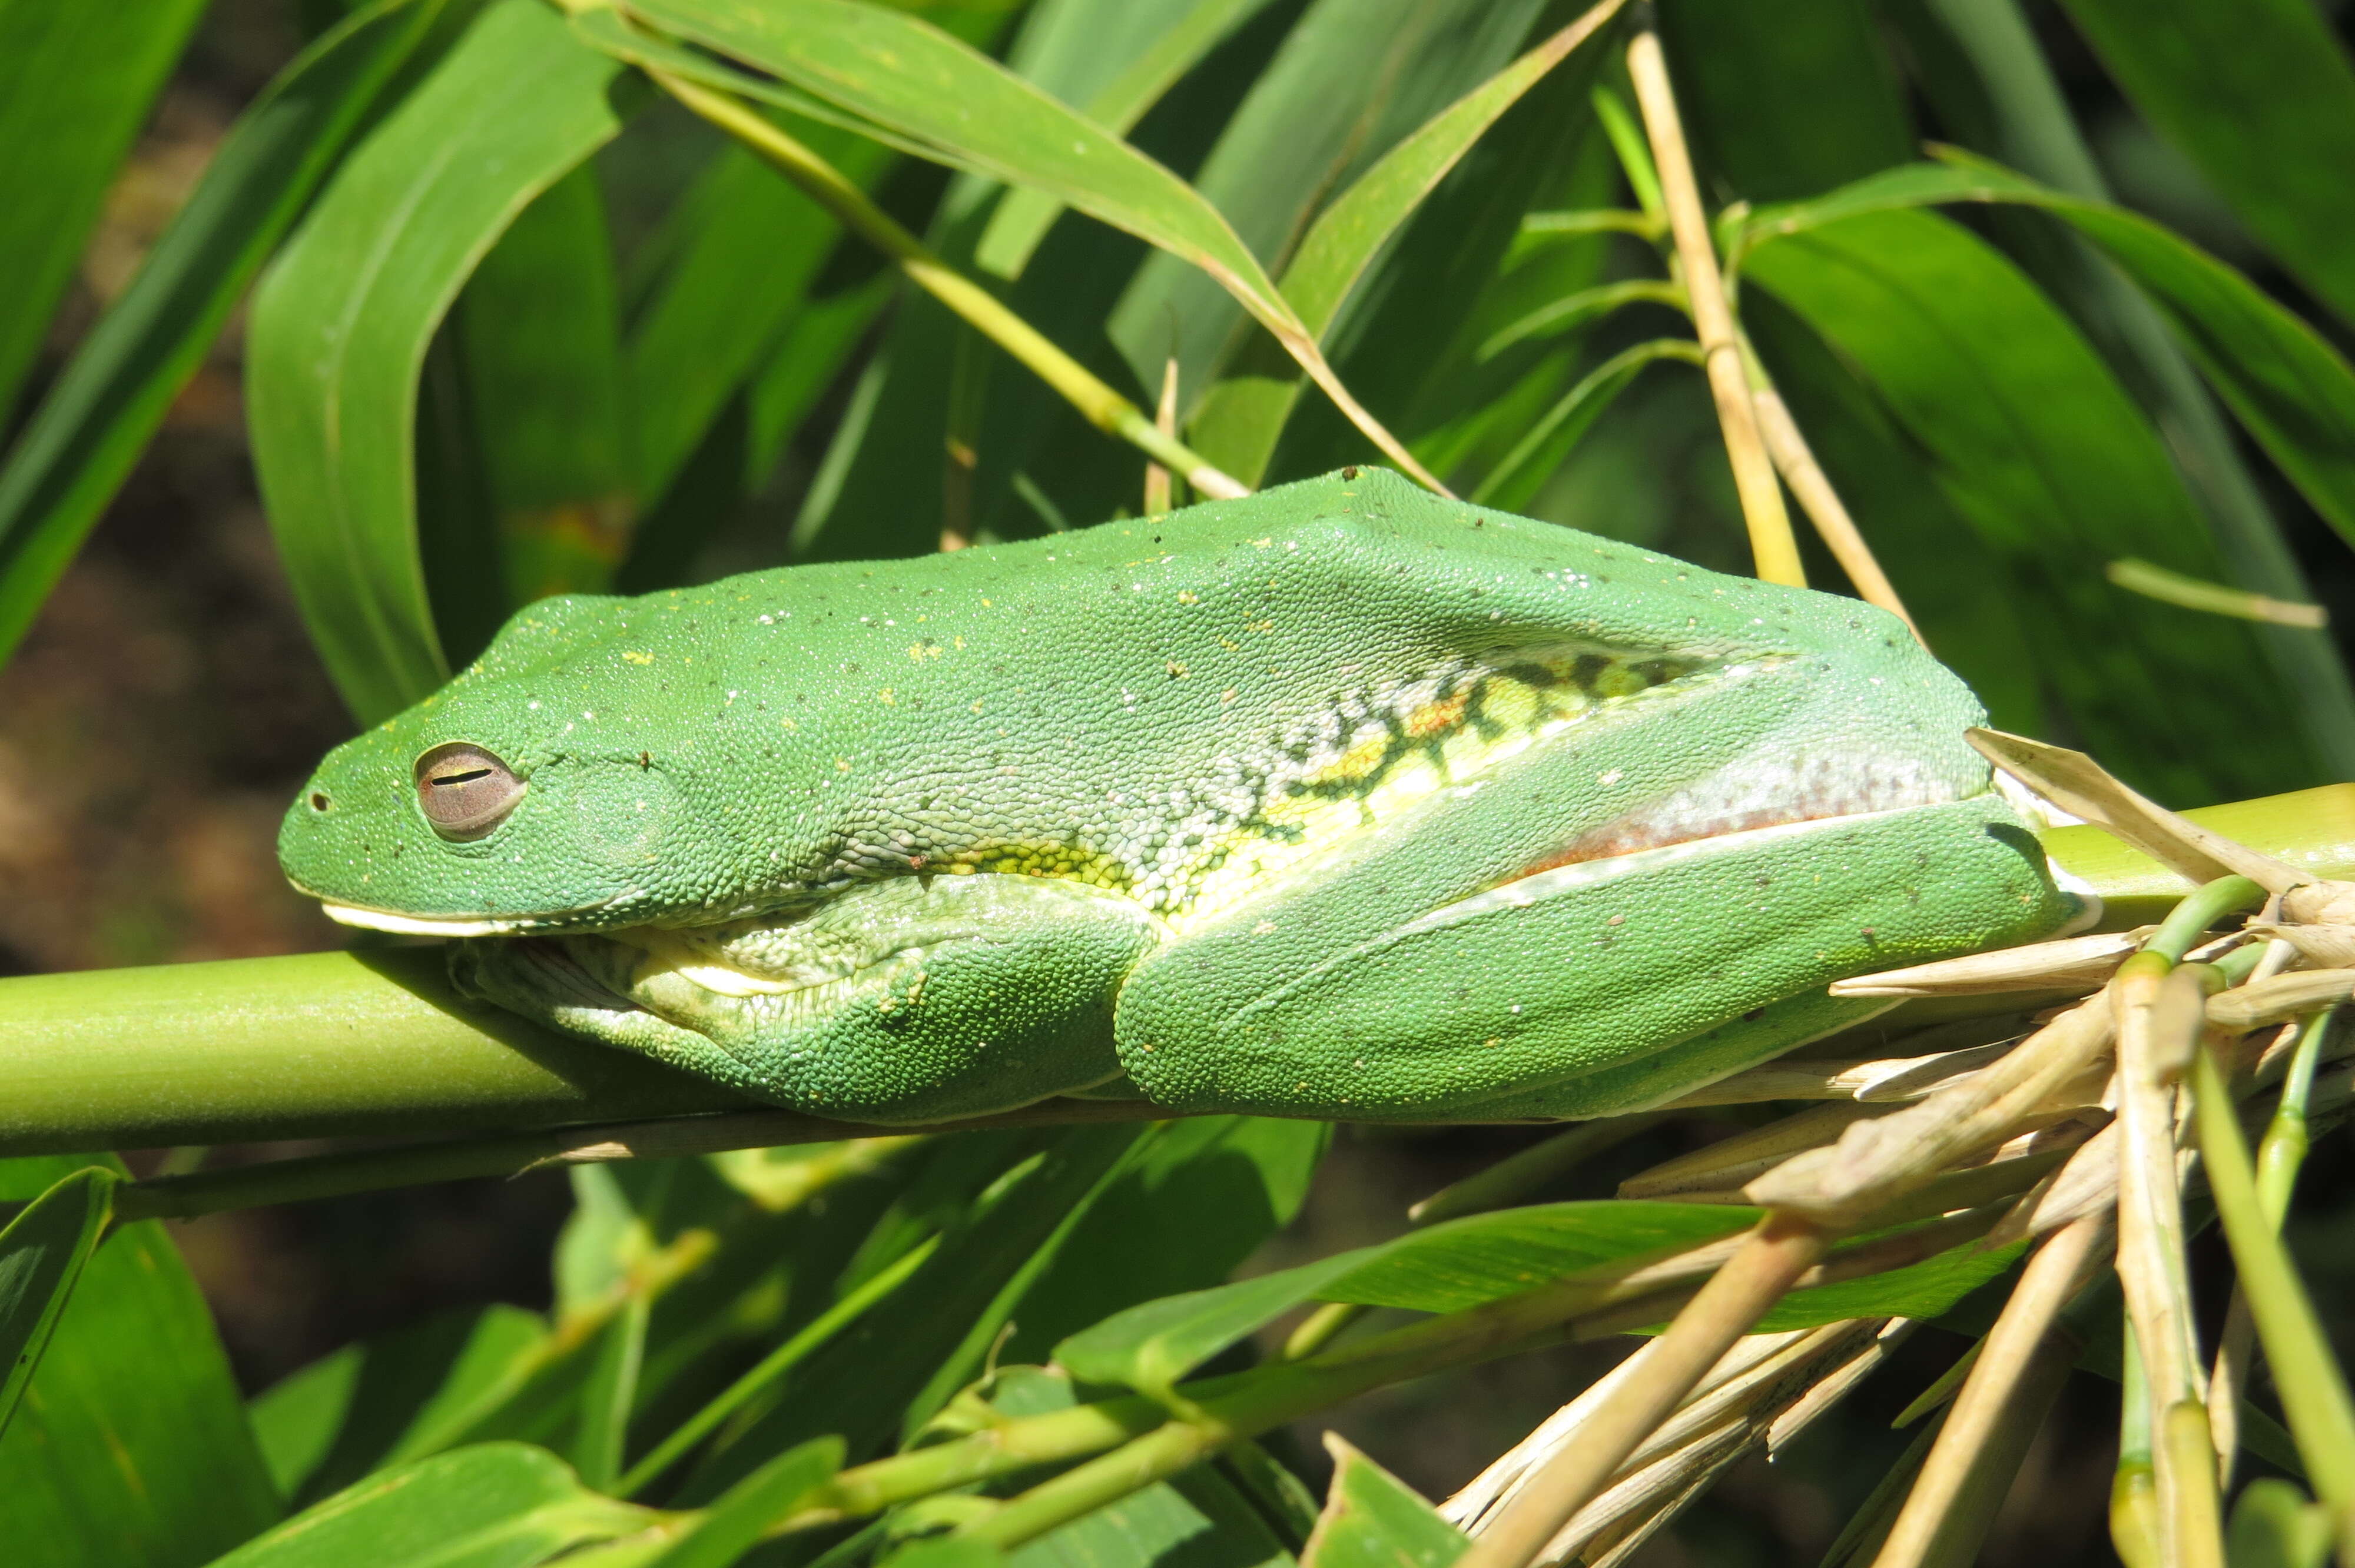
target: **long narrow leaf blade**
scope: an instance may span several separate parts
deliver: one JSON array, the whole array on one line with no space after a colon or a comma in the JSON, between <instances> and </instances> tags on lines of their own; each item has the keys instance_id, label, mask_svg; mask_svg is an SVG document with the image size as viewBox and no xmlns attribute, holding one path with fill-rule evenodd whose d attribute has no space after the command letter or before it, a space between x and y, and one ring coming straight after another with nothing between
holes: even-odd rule
<instances>
[{"instance_id":1,"label":"long narrow leaf blade","mask_svg":"<svg viewBox=\"0 0 2355 1568\"><path fill-rule=\"evenodd\" d=\"M68 1174L23 1210L0 1233L0 1433L5 1433L85 1265L101 1237L110 1213L115 1177L105 1167L92 1166Z\"/></svg>"},{"instance_id":2,"label":"long narrow leaf blade","mask_svg":"<svg viewBox=\"0 0 2355 1568\"><path fill-rule=\"evenodd\" d=\"M203 0L119 0L95 5L59 4L58 0L0 0L0 143L8 153L0 165L0 419L5 416L101 208L107 189L204 6Z\"/></svg>"},{"instance_id":3,"label":"long narrow leaf blade","mask_svg":"<svg viewBox=\"0 0 2355 1568\"><path fill-rule=\"evenodd\" d=\"M247 360L250 423L265 499L305 620L344 699L363 724L387 717L444 682L450 671L431 610L418 542L413 460L418 377L435 329L477 261L528 202L621 129L611 90L623 67L575 42L560 17L537 0L498 0L343 167L314 213L263 281L255 302Z\"/></svg>"},{"instance_id":4,"label":"long narrow leaf blade","mask_svg":"<svg viewBox=\"0 0 2355 1568\"><path fill-rule=\"evenodd\" d=\"M0 1538L43 1568L119 1568L206 1562L277 1521L282 1510L247 1421L210 1310L161 1221L117 1225L84 1266L70 1305L57 1321L31 1384L0 1443ZM68 1155L0 1160L0 1201L31 1199L95 1164L114 1181L129 1175L113 1157Z\"/></svg>"},{"instance_id":5,"label":"long narrow leaf blade","mask_svg":"<svg viewBox=\"0 0 2355 1568\"><path fill-rule=\"evenodd\" d=\"M2045 676L2085 740L2154 791L2190 805L2313 777L2319 767L2300 729L2295 694L2227 676L2259 659L2249 629L2123 596L2102 577L2108 559L2137 555L2196 577L2226 577L2216 546L2154 432L2066 318L2007 260L1960 227L1926 213L1861 213L1753 252L1747 276L1796 311L1873 386L1933 460L1939 482L1978 532L2011 563L2012 590L2036 608L2027 618Z\"/></svg>"},{"instance_id":6,"label":"long narrow leaf blade","mask_svg":"<svg viewBox=\"0 0 2355 1568\"><path fill-rule=\"evenodd\" d=\"M1867 178L1816 200L1761 210L1742 226L1736 244L1742 252L1857 214L1951 203L2019 203L2051 210L2100 247L2158 307L2199 368L2267 452L2341 536L2355 545L2355 369L2327 340L2237 270L2147 217L2109 204L2086 200L2046 187L1990 162L1942 148L1943 164L1915 164Z\"/></svg>"},{"instance_id":7,"label":"long narrow leaf blade","mask_svg":"<svg viewBox=\"0 0 2355 1568\"><path fill-rule=\"evenodd\" d=\"M2348 202L2343 173L2355 165L2355 66L2311 0L2069 0L2063 5L2137 106L2167 140L2189 155L2254 235L2344 321L2355 323L2355 206Z\"/></svg>"},{"instance_id":8,"label":"long narrow leaf blade","mask_svg":"<svg viewBox=\"0 0 2355 1568\"><path fill-rule=\"evenodd\" d=\"M1351 419L1404 468L1433 483L1405 448L1357 403L1252 251L1209 201L1165 167L1092 122L936 27L897 11L835 0L637 0L629 9L656 26L765 69L805 91L863 116L886 131L923 143L943 162L1040 192L1169 251L1209 273L1283 344Z\"/></svg>"},{"instance_id":9,"label":"long narrow leaf blade","mask_svg":"<svg viewBox=\"0 0 2355 1568\"><path fill-rule=\"evenodd\" d=\"M0 472L0 658L16 645L259 269L337 157L391 72L411 53L441 0L383 0L339 24L282 72L229 131L197 186L120 298L89 334L32 418Z\"/></svg>"},{"instance_id":10,"label":"long narrow leaf blade","mask_svg":"<svg viewBox=\"0 0 2355 1568\"><path fill-rule=\"evenodd\" d=\"M1283 273L1282 288L1309 331L1322 338L1349 291L1382 247L1476 141L1541 79L1615 17L1625 0L1604 0L1408 136L1321 212Z\"/></svg>"}]
</instances>

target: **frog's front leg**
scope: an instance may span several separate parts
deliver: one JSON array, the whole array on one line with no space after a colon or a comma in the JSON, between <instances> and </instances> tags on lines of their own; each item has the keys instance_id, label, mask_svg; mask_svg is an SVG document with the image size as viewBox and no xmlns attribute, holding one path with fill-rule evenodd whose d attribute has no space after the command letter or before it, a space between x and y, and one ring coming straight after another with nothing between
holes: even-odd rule
<instances>
[{"instance_id":1,"label":"frog's front leg","mask_svg":"<svg viewBox=\"0 0 2355 1568\"><path fill-rule=\"evenodd\" d=\"M1376 900L1397 877L1377 853L1303 896L1272 896L1239 907L1149 955L1124 992L1116 1030L1129 1075L1154 1101L1184 1110L1244 1110L1368 1120L1477 1120L1590 1117L1656 1105L1868 1016L1886 1003L1831 998L1823 988L1833 978L2042 936L2070 916L2074 902L2050 885L2036 842L1993 796L1771 827L1535 871L1369 930L1349 917L1351 901Z\"/></svg>"},{"instance_id":2,"label":"frog's front leg","mask_svg":"<svg viewBox=\"0 0 2355 1568\"><path fill-rule=\"evenodd\" d=\"M470 939L453 954L453 971L463 989L561 1029L643 1053L793 1108L839 1118L908 1125L986 1114L1114 1080L1121 1073L1112 1043L1113 1000L1122 979L1157 938L1154 920L1130 900L1076 882L982 874L897 878L854 887L805 910L698 928L632 927L596 935Z\"/></svg>"}]
</instances>

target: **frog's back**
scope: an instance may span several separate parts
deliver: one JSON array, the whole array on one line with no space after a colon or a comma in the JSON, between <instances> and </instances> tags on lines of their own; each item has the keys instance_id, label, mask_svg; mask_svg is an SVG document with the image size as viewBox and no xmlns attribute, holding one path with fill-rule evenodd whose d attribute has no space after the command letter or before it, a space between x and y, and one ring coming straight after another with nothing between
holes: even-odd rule
<instances>
[{"instance_id":1,"label":"frog's back","mask_svg":"<svg viewBox=\"0 0 2355 1568\"><path fill-rule=\"evenodd\" d=\"M1957 731L1975 713L1967 694L1881 612L1850 601L1717 575L1633 546L1433 496L1383 470L1363 468L1153 518L913 560L782 568L636 599L555 600L522 613L461 686L487 682L564 715L565 746L599 746L668 775L698 799L707 835L725 823L729 861L753 879L713 878L715 901L748 907L872 877L944 868L1074 875L1131 893L1167 915L1199 906L1213 885L1263 877L1327 836L1373 821L1377 804L1472 773L1569 722L1656 688L1792 655L1913 679L1925 697L1914 716L1873 720Z\"/></svg>"}]
</instances>

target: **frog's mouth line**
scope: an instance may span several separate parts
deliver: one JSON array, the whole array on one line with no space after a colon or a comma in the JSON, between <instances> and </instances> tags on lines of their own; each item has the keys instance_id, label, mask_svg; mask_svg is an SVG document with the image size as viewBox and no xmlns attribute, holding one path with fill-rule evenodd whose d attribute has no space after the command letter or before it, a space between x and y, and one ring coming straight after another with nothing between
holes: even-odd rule
<instances>
[{"instance_id":1,"label":"frog's mouth line","mask_svg":"<svg viewBox=\"0 0 2355 1568\"><path fill-rule=\"evenodd\" d=\"M416 916L321 898L322 911L331 919L346 926L400 935L453 938L464 938L557 934L578 929L570 923L598 911L596 906L538 916L515 917Z\"/></svg>"}]
</instances>

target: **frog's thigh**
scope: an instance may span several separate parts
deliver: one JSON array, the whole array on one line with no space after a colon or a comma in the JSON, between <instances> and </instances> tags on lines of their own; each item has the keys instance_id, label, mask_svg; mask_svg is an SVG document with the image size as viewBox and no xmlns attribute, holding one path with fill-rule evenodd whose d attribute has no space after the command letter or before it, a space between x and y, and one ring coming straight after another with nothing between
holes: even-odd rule
<instances>
[{"instance_id":1,"label":"frog's thigh","mask_svg":"<svg viewBox=\"0 0 2355 1568\"><path fill-rule=\"evenodd\" d=\"M1116 1029L1124 1065L1153 1100L1179 1109L1261 1111L1356 1119L1431 1120L1602 1114L1673 1097L1870 1013L1872 1004L1835 1001L1820 990L1829 980L2041 936L2066 918L2071 903L2049 885L2034 840L1994 801L1966 803L1776 829L1548 871L1440 909L1343 950L1319 955L1273 910L1255 927L1270 969L1243 1001L1204 1006L1203 999L1238 996L1228 969L1250 952L1229 940L1191 952L1182 939L1148 958L1123 994Z\"/></svg>"},{"instance_id":2,"label":"frog's thigh","mask_svg":"<svg viewBox=\"0 0 2355 1568\"><path fill-rule=\"evenodd\" d=\"M1123 978L1156 938L1151 919L1126 898L1064 881L985 874L897 879L842 894L807 917L751 934L774 966L834 971L818 983L761 989L693 965L668 964L623 941L570 938L552 954L547 943L483 944L468 988L567 1030L654 1056L800 1111L852 1120L912 1125L999 1111L1117 1076L1111 1035L1113 998ZM568 968L591 982L563 996L555 972Z\"/></svg>"}]
</instances>

